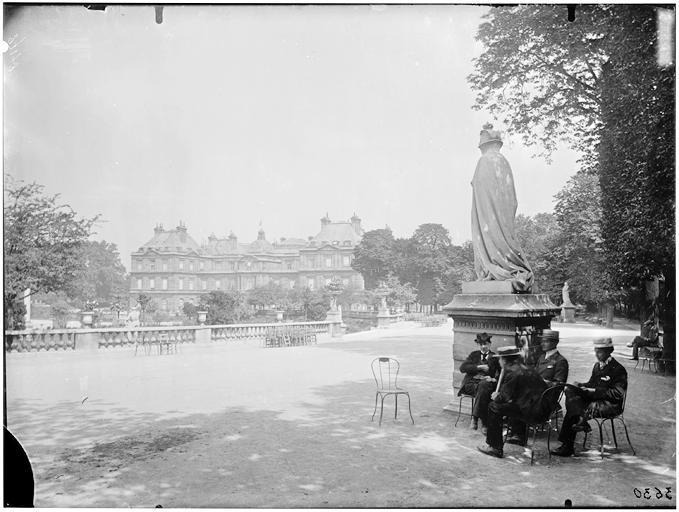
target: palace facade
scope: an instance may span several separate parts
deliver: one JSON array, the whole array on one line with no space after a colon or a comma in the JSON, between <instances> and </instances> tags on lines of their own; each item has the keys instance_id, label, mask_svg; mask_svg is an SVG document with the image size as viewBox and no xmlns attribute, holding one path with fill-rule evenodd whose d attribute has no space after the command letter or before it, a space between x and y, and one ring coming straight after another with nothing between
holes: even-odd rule
<instances>
[{"instance_id":1,"label":"palace facade","mask_svg":"<svg viewBox=\"0 0 679 512\"><path fill-rule=\"evenodd\" d=\"M351 268L354 248L362 238L361 219L354 214L348 222L332 222L327 215L321 219L321 231L305 240L297 238L283 238L272 243L266 240L264 229L260 228L257 239L250 243L240 243L233 233L222 239L211 234L206 244L200 245L189 235L186 226L181 222L175 229L165 230L161 224L154 227L154 236L137 251L131 254L130 299L132 306L136 305L136 297L141 293L151 296L162 311L180 312L185 302L198 303L201 295L216 290L235 290L244 291L272 283L288 288L301 287L320 289L334 278L339 278L346 288L364 289L363 277Z\"/></svg>"}]
</instances>

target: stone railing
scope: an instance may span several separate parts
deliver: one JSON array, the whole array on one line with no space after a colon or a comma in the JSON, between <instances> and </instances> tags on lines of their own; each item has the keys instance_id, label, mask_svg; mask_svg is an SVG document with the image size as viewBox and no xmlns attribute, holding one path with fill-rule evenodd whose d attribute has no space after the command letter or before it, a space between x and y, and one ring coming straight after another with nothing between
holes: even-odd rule
<instances>
[{"instance_id":1,"label":"stone railing","mask_svg":"<svg viewBox=\"0 0 679 512\"><path fill-rule=\"evenodd\" d=\"M158 342L162 339L164 343L208 343L212 341L221 341L242 339L265 339L266 328L274 326L303 326L312 329L314 333L327 333L334 337L341 334L340 322L321 321L319 322L306 322L266 324L234 324L205 326L153 327L83 329L66 329L5 331L5 352L34 352L55 350L86 350L109 349L119 347L134 346L140 343L151 343Z\"/></svg>"},{"instance_id":2,"label":"stone railing","mask_svg":"<svg viewBox=\"0 0 679 512\"><path fill-rule=\"evenodd\" d=\"M211 341L217 341L251 339L265 339L267 329L274 327L307 327L317 334L324 333L334 334L334 328L337 322L319 321L314 322L271 323L265 324L230 324L209 326L211 330Z\"/></svg>"},{"instance_id":3,"label":"stone railing","mask_svg":"<svg viewBox=\"0 0 679 512\"><path fill-rule=\"evenodd\" d=\"M38 331L5 331L5 351L10 352L29 352L56 350L104 349L129 346L133 346L143 341L154 342L161 338L172 342L185 343L196 343L196 332L200 327L190 327L145 327L123 328L81 329L58 329Z\"/></svg>"}]
</instances>

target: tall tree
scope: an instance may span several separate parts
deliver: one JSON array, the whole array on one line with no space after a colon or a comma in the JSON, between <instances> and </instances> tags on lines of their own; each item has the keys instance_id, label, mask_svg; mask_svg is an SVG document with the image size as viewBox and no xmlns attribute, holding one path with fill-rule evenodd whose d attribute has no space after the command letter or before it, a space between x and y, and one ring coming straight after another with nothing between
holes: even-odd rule
<instances>
[{"instance_id":1,"label":"tall tree","mask_svg":"<svg viewBox=\"0 0 679 512\"><path fill-rule=\"evenodd\" d=\"M394 268L394 246L395 242L392 232L389 228L370 230L364 234L361 240L354 250L354 258L351 265L353 269L360 273L363 276L366 289L373 289L377 287L381 281L386 280L389 274L393 272Z\"/></svg>"},{"instance_id":2,"label":"tall tree","mask_svg":"<svg viewBox=\"0 0 679 512\"><path fill-rule=\"evenodd\" d=\"M419 302L428 305L435 304L437 296L444 290L443 277L449 267L450 248L452 244L448 230L440 224L427 223L419 226L412 235L411 240L415 257L413 262L418 279L415 284L417 288Z\"/></svg>"},{"instance_id":3,"label":"tall tree","mask_svg":"<svg viewBox=\"0 0 679 512\"><path fill-rule=\"evenodd\" d=\"M48 196L44 194L44 187L36 183L28 183L8 177L6 181L4 215L4 267L5 271L4 300L6 325L11 329L14 325L13 311L25 297L25 291L29 289L31 294L39 292L64 291L73 297L83 266L83 247L91 233L97 217L89 219L79 217L69 205L59 203L59 195Z\"/></svg>"},{"instance_id":4,"label":"tall tree","mask_svg":"<svg viewBox=\"0 0 679 512\"><path fill-rule=\"evenodd\" d=\"M555 265L555 253L558 249L558 242L561 230L555 215L548 213L539 213L531 217L522 214L516 215L515 229L517 241L524 252L527 260L534 272L535 293L547 293L556 302L560 304L562 284L565 280L562 266Z\"/></svg>"},{"instance_id":5,"label":"tall tree","mask_svg":"<svg viewBox=\"0 0 679 512\"><path fill-rule=\"evenodd\" d=\"M207 316L206 323L209 325L230 324L245 320L250 317L250 313L246 303L246 299L244 295L237 291L212 291L207 294L202 296L198 308L207 310Z\"/></svg>"},{"instance_id":6,"label":"tall tree","mask_svg":"<svg viewBox=\"0 0 679 512\"><path fill-rule=\"evenodd\" d=\"M119 255L116 244L100 241L90 241L83 244L82 250L83 270L75 287L75 298L83 302L94 301L101 305L109 305L115 303L115 298L124 295L129 289L126 272Z\"/></svg>"}]
</instances>

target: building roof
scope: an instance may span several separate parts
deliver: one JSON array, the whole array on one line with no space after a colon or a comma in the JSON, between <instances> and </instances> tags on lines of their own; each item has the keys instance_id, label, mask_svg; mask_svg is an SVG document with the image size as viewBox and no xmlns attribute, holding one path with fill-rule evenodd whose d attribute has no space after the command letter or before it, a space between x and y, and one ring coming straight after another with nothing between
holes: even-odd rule
<instances>
[{"instance_id":1,"label":"building roof","mask_svg":"<svg viewBox=\"0 0 679 512\"><path fill-rule=\"evenodd\" d=\"M331 244L335 241L339 242L340 245L347 241L351 242L352 245L358 244L362 237L357 233L349 222L330 222L322 226L321 230L313 239L316 245L328 243Z\"/></svg>"},{"instance_id":2,"label":"building roof","mask_svg":"<svg viewBox=\"0 0 679 512\"><path fill-rule=\"evenodd\" d=\"M185 225L181 224L176 229L170 230L164 230L161 225L155 228L153 238L143 245L140 250L152 249L164 252L187 252L191 251L200 252L200 247L192 237L188 235Z\"/></svg>"}]
</instances>

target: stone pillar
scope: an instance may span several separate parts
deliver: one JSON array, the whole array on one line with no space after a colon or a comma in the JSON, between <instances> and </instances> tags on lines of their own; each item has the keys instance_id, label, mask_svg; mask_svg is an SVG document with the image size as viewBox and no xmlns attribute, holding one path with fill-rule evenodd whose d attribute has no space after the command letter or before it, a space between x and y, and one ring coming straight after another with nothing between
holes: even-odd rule
<instances>
[{"instance_id":1,"label":"stone pillar","mask_svg":"<svg viewBox=\"0 0 679 512\"><path fill-rule=\"evenodd\" d=\"M195 334L195 344L210 344L212 340L211 339L211 327L202 325L196 329Z\"/></svg>"},{"instance_id":2,"label":"stone pillar","mask_svg":"<svg viewBox=\"0 0 679 512\"><path fill-rule=\"evenodd\" d=\"M444 310L454 321L453 334L452 357L454 395L451 402L443 408L458 413L458 399L456 395L464 376L459 372L459 366L476 347L475 340L477 334L485 332L492 336L492 345L491 350L495 351L498 346L517 345L517 332L523 330L531 332L550 328L552 318L559 314L559 308L552 303L547 294L514 294L509 281L477 281L462 284L462 293L455 296L452 302L445 306ZM529 348L539 348L534 336L529 336Z\"/></svg>"},{"instance_id":3,"label":"stone pillar","mask_svg":"<svg viewBox=\"0 0 679 512\"><path fill-rule=\"evenodd\" d=\"M99 346L100 333L97 331L89 331L87 332L77 332L75 335L75 344L74 349L78 351L93 351L98 350Z\"/></svg>"},{"instance_id":4,"label":"stone pillar","mask_svg":"<svg viewBox=\"0 0 679 512\"><path fill-rule=\"evenodd\" d=\"M332 337L337 337L343 335L342 322L342 318L341 311L336 308L328 311L326 315L326 321L331 322L329 326L329 332Z\"/></svg>"}]
</instances>

